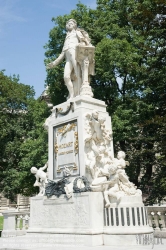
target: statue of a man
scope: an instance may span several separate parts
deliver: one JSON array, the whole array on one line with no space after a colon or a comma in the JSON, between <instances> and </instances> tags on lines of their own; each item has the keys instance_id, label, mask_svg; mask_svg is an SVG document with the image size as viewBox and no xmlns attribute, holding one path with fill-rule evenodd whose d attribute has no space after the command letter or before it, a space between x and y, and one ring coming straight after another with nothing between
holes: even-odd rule
<instances>
[{"instance_id":1,"label":"statue of a man","mask_svg":"<svg viewBox=\"0 0 166 250\"><path fill-rule=\"evenodd\" d=\"M63 48L61 53L58 58L54 61L48 64L47 65L47 69L50 69L56 66L65 58L66 62L64 70L64 80L69 92L69 99L70 99L80 94L79 92L81 87L82 82L81 78L81 76L82 78L80 65L77 63L76 58L76 48L78 45L91 46L90 41L90 37L89 39L88 33L83 30L77 28L77 22L73 19L69 19L71 20L67 21L66 26L67 33Z\"/></svg>"}]
</instances>

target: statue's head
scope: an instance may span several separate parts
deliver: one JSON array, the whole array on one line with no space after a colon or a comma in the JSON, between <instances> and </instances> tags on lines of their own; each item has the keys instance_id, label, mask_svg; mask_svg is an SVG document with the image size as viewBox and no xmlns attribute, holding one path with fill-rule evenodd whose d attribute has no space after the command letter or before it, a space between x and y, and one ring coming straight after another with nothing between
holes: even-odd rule
<instances>
[{"instance_id":1,"label":"statue's head","mask_svg":"<svg viewBox=\"0 0 166 250\"><path fill-rule=\"evenodd\" d=\"M69 19L66 23L66 30L69 31L73 30L74 28L76 31L77 27L77 23L76 20L72 19Z\"/></svg>"},{"instance_id":2,"label":"statue's head","mask_svg":"<svg viewBox=\"0 0 166 250\"><path fill-rule=\"evenodd\" d=\"M92 115L92 116L94 119L98 119L99 113L97 110L93 110Z\"/></svg>"},{"instance_id":3,"label":"statue's head","mask_svg":"<svg viewBox=\"0 0 166 250\"><path fill-rule=\"evenodd\" d=\"M88 113L84 116L88 119L90 119L91 118L91 114L89 113Z\"/></svg>"},{"instance_id":4,"label":"statue's head","mask_svg":"<svg viewBox=\"0 0 166 250\"><path fill-rule=\"evenodd\" d=\"M115 174L117 170L116 166L110 163L107 164L109 164L108 167L108 171L111 175Z\"/></svg>"},{"instance_id":5,"label":"statue's head","mask_svg":"<svg viewBox=\"0 0 166 250\"><path fill-rule=\"evenodd\" d=\"M124 151L119 151L117 155L118 160L119 159L123 158L124 159L126 155Z\"/></svg>"},{"instance_id":6,"label":"statue's head","mask_svg":"<svg viewBox=\"0 0 166 250\"><path fill-rule=\"evenodd\" d=\"M36 167L32 167L30 171L32 172L30 173L36 174L37 172L37 168Z\"/></svg>"}]
</instances>

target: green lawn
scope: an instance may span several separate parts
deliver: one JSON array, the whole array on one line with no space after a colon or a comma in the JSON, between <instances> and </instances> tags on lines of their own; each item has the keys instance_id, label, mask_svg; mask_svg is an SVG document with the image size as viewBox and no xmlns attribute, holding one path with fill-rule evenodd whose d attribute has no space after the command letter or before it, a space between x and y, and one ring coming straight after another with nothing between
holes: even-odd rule
<instances>
[{"instance_id":1,"label":"green lawn","mask_svg":"<svg viewBox=\"0 0 166 250\"><path fill-rule=\"evenodd\" d=\"M0 216L0 230L4 229L3 228L3 216Z\"/></svg>"}]
</instances>

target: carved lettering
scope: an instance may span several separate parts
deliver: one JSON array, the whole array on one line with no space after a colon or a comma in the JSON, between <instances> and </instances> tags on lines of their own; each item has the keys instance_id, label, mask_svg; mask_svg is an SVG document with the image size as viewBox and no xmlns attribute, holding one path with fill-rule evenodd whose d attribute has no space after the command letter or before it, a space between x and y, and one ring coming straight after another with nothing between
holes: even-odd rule
<instances>
[{"instance_id":1,"label":"carved lettering","mask_svg":"<svg viewBox=\"0 0 166 250\"><path fill-rule=\"evenodd\" d=\"M78 175L79 173L79 157L78 159L79 150L78 129L76 120L63 124L61 124L61 126L54 127L53 131L54 133L54 156L53 163L55 171L54 172L54 179L58 178L63 177L63 168L64 166L68 166L72 164L74 167L74 162L77 166L77 168L72 168L72 175Z\"/></svg>"},{"instance_id":2,"label":"carved lettering","mask_svg":"<svg viewBox=\"0 0 166 250\"><path fill-rule=\"evenodd\" d=\"M70 150L68 151L61 152L57 155L61 155L73 153L73 150Z\"/></svg>"},{"instance_id":3,"label":"carved lettering","mask_svg":"<svg viewBox=\"0 0 166 250\"><path fill-rule=\"evenodd\" d=\"M59 148L63 148L72 147L73 142L67 142L69 143L65 143L58 146Z\"/></svg>"}]
</instances>

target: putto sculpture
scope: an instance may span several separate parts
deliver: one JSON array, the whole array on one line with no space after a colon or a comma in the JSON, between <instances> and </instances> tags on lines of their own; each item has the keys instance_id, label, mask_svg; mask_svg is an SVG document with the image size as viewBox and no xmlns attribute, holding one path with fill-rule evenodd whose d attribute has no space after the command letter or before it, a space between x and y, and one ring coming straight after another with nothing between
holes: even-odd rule
<instances>
[{"instance_id":1,"label":"putto sculpture","mask_svg":"<svg viewBox=\"0 0 166 250\"><path fill-rule=\"evenodd\" d=\"M47 64L47 70L55 67L65 58L66 62L64 70L64 80L66 85L69 92L69 100L78 95L86 95L93 96L91 89L89 85L89 76L94 74L94 46L90 43L91 39L89 37L88 33L82 29L77 28L77 22L73 19L67 20L66 27L67 33L62 51L58 58L54 61Z\"/></svg>"},{"instance_id":2,"label":"putto sculpture","mask_svg":"<svg viewBox=\"0 0 166 250\"><path fill-rule=\"evenodd\" d=\"M142 192L130 181L125 171L125 166L130 164L125 160L125 154L123 151L119 151L116 158L114 158L113 153L111 149L110 144L112 140L112 131L106 128L106 118L99 115L98 110L93 110L92 112L85 115L85 128L86 132L85 143L85 147L86 167L90 172L92 178L91 187L92 191L103 191L105 200L105 207L109 207L111 204L109 198L115 198L118 203L122 196L141 196Z\"/></svg>"},{"instance_id":3,"label":"putto sculpture","mask_svg":"<svg viewBox=\"0 0 166 250\"><path fill-rule=\"evenodd\" d=\"M31 171L31 173L35 175L36 179L36 180L34 184L34 186L38 186L40 191L39 192L38 196L43 196L45 195L45 191L46 185L48 182L47 177L47 173L43 171L46 170L48 167L48 162L44 165L45 166L38 169L36 167L32 167L30 171Z\"/></svg>"}]
</instances>

